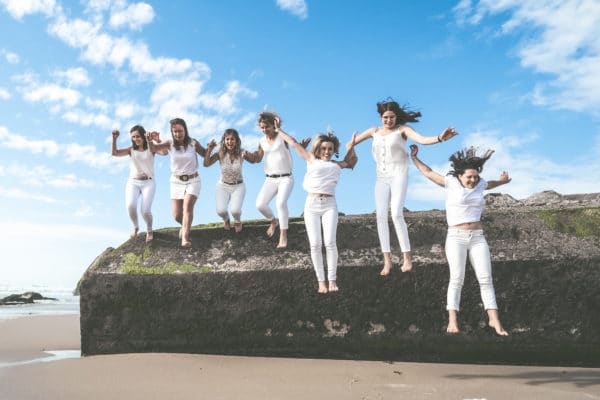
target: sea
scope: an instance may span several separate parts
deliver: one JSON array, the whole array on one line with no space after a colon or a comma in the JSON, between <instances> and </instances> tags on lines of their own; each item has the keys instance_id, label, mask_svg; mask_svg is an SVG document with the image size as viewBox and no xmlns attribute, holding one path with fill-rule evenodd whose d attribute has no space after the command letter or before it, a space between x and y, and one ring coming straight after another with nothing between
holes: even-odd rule
<instances>
[{"instance_id":1,"label":"sea","mask_svg":"<svg viewBox=\"0 0 600 400\"><path fill-rule=\"evenodd\" d=\"M54 298L58 300L37 300L32 304L4 305L0 305L0 319L14 318L26 316L43 315L58 315L79 314L79 297L73 294L75 288L61 288L41 286L17 287L0 286L0 299L13 294L19 294L27 292L36 292L47 298Z\"/></svg>"}]
</instances>

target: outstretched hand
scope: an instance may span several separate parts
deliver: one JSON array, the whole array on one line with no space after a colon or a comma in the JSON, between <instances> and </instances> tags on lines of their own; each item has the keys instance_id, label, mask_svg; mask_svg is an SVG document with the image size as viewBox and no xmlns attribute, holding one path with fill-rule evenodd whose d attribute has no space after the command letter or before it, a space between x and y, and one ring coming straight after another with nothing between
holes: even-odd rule
<instances>
[{"instance_id":1,"label":"outstretched hand","mask_svg":"<svg viewBox=\"0 0 600 400\"><path fill-rule=\"evenodd\" d=\"M207 145L207 149L211 149L215 147L217 143L216 142L213 138Z\"/></svg>"},{"instance_id":2,"label":"outstretched hand","mask_svg":"<svg viewBox=\"0 0 600 400\"><path fill-rule=\"evenodd\" d=\"M302 139L300 143L301 146L306 149L309 144L311 140L311 138L309 137Z\"/></svg>"},{"instance_id":3,"label":"outstretched hand","mask_svg":"<svg viewBox=\"0 0 600 400\"><path fill-rule=\"evenodd\" d=\"M160 133L156 131L151 131L149 134L148 139L151 140L158 142L160 142Z\"/></svg>"},{"instance_id":4,"label":"outstretched hand","mask_svg":"<svg viewBox=\"0 0 600 400\"><path fill-rule=\"evenodd\" d=\"M353 133L351 139L346 145L346 150L349 151L356 145L356 138L358 134L358 132L356 131L354 132Z\"/></svg>"},{"instance_id":5,"label":"outstretched hand","mask_svg":"<svg viewBox=\"0 0 600 400\"><path fill-rule=\"evenodd\" d=\"M411 144L410 147L411 152L410 156L413 157L417 157L418 153L419 150L417 145L413 144Z\"/></svg>"},{"instance_id":6,"label":"outstretched hand","mask_svg":"<svg viewBox=\"0 0 600 400\"><path fill-rule=\"evenodd\" d=\"M112 134L113 139L114 139L118 138L120 134L119 130L114 130L113 129Z\"/></svg>"},{"instance_id":7,"label":"outstretched hand","mask_svg":"<svg viewBox=\"0 0 600 400\"><path fill-rule=\"evenodd\" d=\"M503 183L504 184L509 182L513 179L511 178L510 178L508 173L507 171L503 171L500 176L500 177L499 181Z\"/></svg>"},{"instance_id":8,"label":"outstretched hand","mask_svg":"<svg viewBox=\"0 0 600 400\"><path fill-rule=\"evenodd\" d=\"M458 133L453 127L448 127L439 135L441 136L439 136L442 141L446 141L459 134Z\"/></svg>"}]
</instances>

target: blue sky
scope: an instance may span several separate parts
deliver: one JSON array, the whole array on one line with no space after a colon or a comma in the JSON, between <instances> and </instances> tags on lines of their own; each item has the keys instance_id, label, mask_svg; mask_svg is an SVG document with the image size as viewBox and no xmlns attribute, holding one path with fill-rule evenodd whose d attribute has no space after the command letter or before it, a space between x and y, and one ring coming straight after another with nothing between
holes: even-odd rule
<instances>
[{"instance_id":1,"label":"blue sky","mask_svg":"<svg viewBox=\"0 0 600 400\"><path fill-rule=\"evenodd\" d=\"M424 114L414 128L425 135L437 135L447 126L454 126L461 134L447 143L421 148L422 159L440 172L447 171L449 154L469 144L497 150L482 175L495 179L506 168L514 180L500 190L520 199L547 189L564 193L600 192L600 4L597 0L365 1L258 0L133 2L124 0L61 1L57 0L0 0L0 287L41 285L72 288L96 255L125 241L131 228L124 204L124 187L128 172L128 159L110 157L110 131L121 129L120 147L128 146L128 128L139 123L168 137L168 120L178 116L187 120L191 135L205 144L231 126L241 131L245 148L254 150L261 135L254 123L258 112L267 108L281 114L285 130L299 138L333 129L345 142L352 133L380 124L374 103L389 97ZM348 214L373 212L374 163L368 142L358 147L359 163L354 171L344 171L338 190L339 210ZM412 166L406 207L411 210L443 208L443 190L424 180ZM168 190L169 158L156 156L157 188L153 209L156 228L173 226ZM195 223L215 222L214 186L219 174L218 165L200 170L203 186L195 211ZM261 218L253 203L263 181L263 165L245 165L247 189L243 219ZM301 184L305 163L294 155L296 184L289 203L291 216L300 215L305 197Z\"/></svg>"}]
</instances>

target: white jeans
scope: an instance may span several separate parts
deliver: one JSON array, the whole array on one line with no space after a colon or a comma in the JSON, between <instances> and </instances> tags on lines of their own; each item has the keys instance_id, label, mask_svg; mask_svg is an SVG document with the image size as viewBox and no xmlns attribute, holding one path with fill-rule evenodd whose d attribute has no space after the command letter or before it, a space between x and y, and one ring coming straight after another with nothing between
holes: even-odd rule
<instances>
[{"instance_id":1,"label":"white jeans","mask_svg":"<svg viewBox=\"0 0 600 400\"><path fill-rule=\"evenodd\" d=\"M466 266L467 254L474 270L480 286L481 297L486 310L497 309L496 300L492 276L490 251L482 230L463 230L449 227L446 240L445 250L450 272L450 277L447 295L447 310L454 310L458 311L460 307L461 290L463 285Z\"/></svg>"},{"instance_id":2,"label":"white jeans","mask_svg":"<svg viewBox=\"0 0 600 400\"><path fill-rule=\"evenodd\" d=\"M141 203L140 210L147 227L147 231L151 233L152 229L153 217L151 212L151 208L155 191L155 182L153 179L141 180L130 178L127 181L125 192L125 201L127 210L130 218L135 228L139 228L138 221L138 215L137 211L138 201L141 195Z\"/></svg>"},{"instance_id":3,"label":"white jeans","mask_svg":"<svg viewBox=\"0 0 600 400\"><path fill-rule=\"evenodd\" d=\"M246 188L244 183L233 185L226 184L219 181L216 185L215 195L216 203L216 213L225 221L230 220L229 215L228 206L230 206L232 217L233 215L234 222L241 222L242 206L246 191Z\"/></svg>"},{"instance_id":4,"label":"white jeans","mask_svg":"<svg viewBox=\"0 0 600 400\"><path fill-rule=\"evenodd\" d=\"M338 218L338 212L335 197L325 197L317 198L308 196L306 200L304 211L304 219L310 246L311 257L318 281L325 281L325 276L322 251L323 242L325 246L328 270L328 281L335 281L337 272L338 252L336 242L336 237Z\"/></svg>"},{"instance_id":5,"label":"white jeans","mask_svg":"<svg viewBox=\"0 0 600 400\"><path fill-rule=\"evenodd\" d=\"M405 173L401 175L392 177L377 177L375 188L375 200L378 234L382 252L387 253L391 252L390 237L388 221L388 213L391 206L391 216L402 253L411 251L407 225L404 219L403 212L407 189L408 179L408 174Z\"/></svg>"},{"instance_id":6,"label":"white jeans","mask_svg":"<svg viewBox=\"0 0 600 400\"><path fill-rule=\"evenodd\" d=\"M291 175L290 176L275 178L271 178L267 177L257 197L256 204L257 209L268 219L271 220L275 217L269 205L270 201L276 196L276 205L279 221L280 229L288 229L288 224L289 214L287 205L287 201L293 188L294 181Z\"/></svg>"}]
</instances>

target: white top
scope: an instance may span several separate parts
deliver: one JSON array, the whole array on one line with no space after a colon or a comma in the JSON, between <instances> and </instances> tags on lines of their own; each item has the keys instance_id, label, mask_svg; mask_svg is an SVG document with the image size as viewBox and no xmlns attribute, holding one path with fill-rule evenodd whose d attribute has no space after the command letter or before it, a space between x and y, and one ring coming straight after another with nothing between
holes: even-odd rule
<instances>
[{"instance_id":1,"label":"white top","mask_svg":"<svg viewBox=\"0 0 600 400\"><path fill-rule=\"evenodd\" d=\"M148 149L141 151L136 150L131 147L130 154L131 161L130 164L130 172L129 177L133 179L139 179L154 178L154 154Z\"/></svg>"},{"instance_id":2,"label":"white top","mask_svg":"<svg viewBox=\"0 0 600 400\"><path fill-rule=\"evenodd\" d=\"M378 129L373 133L372 153L377 165L377 177L386 177L397 176L408 172L409 165L408 158L408 154L406 150L406 140L398 129L383 136Z\"/></svg>"},{"instance_id":3,"label":"white top","mask_svg":"<svg viewBox=\"0 0 600 400\"><path fill-rule=\"evenodd\" d=\"M463 187L458 178L451 175L445 176L446 198L446 203L445 201L447 222L450 227L464 223L473 222L479 222L483 209L485 203L484 198L484 191L487 186L487 182L481 177L475 188L471 189Z\"/></svg>"},{"instance_id":4,"label":"white top","mask_svg":"<svg viewBox=\"0 0 600 400\"><path fill-rule=\"evenodd\" d=\"M267 175L284 174L290 174L292 169L292 158L290 152L281 136L277 135L272 143L269 142L266 136L262 137L259 142L264 154L264 170Z\"/></svg>"},{"instance_id":5,"label":"white top","mask_svg":"<svg viewBox=\"0 0 600 400\"><path fill-rule=\"evenodd\" d=\"M243 158L241 155L236 158L232 158L229 154L225 153L223 157L219 157L221 173L221 182L230 183L234 183L239 182L243 180L242 171L242 166Z\"/></svg>"},{"instance_id":6,"label":"white top","mask_svg":"<svg viewBox=\"0 0 600 400\"><path fill-rule=\"evenodd\" d=\"M304 178L303 185L304 190L309 193L313 193L335 195L336 188L341 172L341 167L335 162L317 159L307 163L307 170Z\"/></svg>"},{"instance_id":7,"label":"white top","mask_svg":"<svg viewBox=\"0 0 600 400\"><path fill-rule=\"evenodd\" d=\"M186 149L182 145L178 151L171 141L168 151L171 157L170 158L171 172L175 175L190 175L196 173L198 170L198 165L197 154L195 148L195 141L193 138Z\"/></svg>"}]
</instances>

